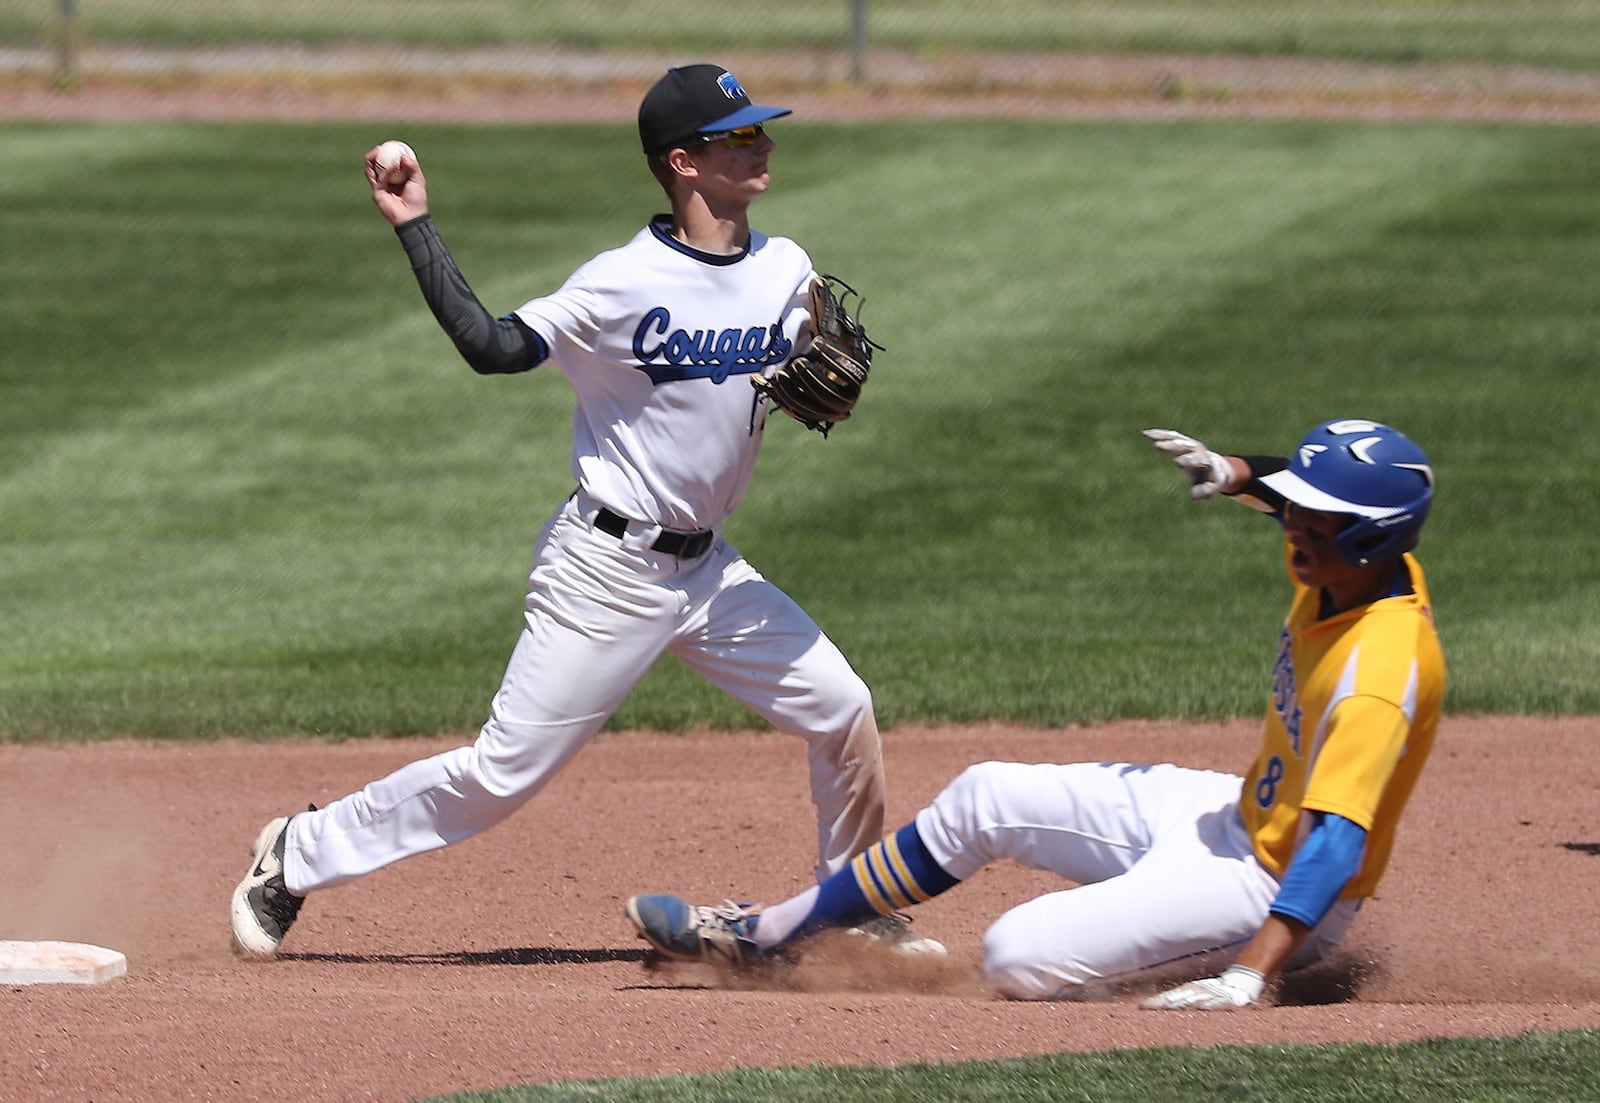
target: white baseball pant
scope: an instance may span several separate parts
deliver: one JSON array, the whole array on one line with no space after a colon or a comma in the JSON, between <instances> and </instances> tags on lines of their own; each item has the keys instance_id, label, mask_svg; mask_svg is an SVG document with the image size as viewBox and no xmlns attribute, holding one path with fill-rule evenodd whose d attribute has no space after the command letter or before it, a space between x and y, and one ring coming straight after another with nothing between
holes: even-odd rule
<instances>
[{"instance_id":1,"label":"white baseball pant","mask_svg":"<svg viewBox=\"0 0 1600 1103\"><path fill-rule=\"evenodd\" d=\"M1185 959L1208 960L1213 953L1231 957L1263 924L1280 884L1258 861L1237 809L1242 782L1238 776L1175 766L1114 763L1044 764L989 762L969 767L915 817L918 831L936 861L951 875L964 880L990 862L1006 858L1028 868L1052 872L1080 886L1043 895L1005 912L986 932L983 949L985 978L1003 994L1020 999L1071 998ZM1310 936L1289 967L1306 965L1332 951L1353 919L1360 902L1341 900Z\"/></svg>"},{"instance_id":2,"label":"white baseball pant","mask_svg":"<svg viewBox=\"0 0 1600 1103\"><path fill-rule=\"evenodd\" d=\"M345 883L398 860L460 841L498 823L532 797L594 736L664 650L672 653L779 729L807 739L811 796L818 818L819 878L835 871L883 834L884 784L881 744L868 688L838 649L795 602L763 577L720 535L706 555L689 561L649 550L660 530L635 523L620 538L592 528L599 503L581 493L564 504L544 527L535 557L522 629L487 720L472 744L415 762L319 810L294 816L285 843L285 883L297 895Z\"/></svg>"}]
</instances>

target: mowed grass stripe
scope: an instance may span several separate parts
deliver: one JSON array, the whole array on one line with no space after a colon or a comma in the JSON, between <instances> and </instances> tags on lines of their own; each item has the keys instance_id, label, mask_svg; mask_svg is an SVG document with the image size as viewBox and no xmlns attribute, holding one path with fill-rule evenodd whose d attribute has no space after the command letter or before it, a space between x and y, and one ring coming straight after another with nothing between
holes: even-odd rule
<instances>
[{"instance_id":1,"label":"mowed grass stripe","mask_svg":"<svg viewBox=\"0 0 1600 1103\"><path fill-rule=\"evenodd\" d=\"M886 345L859 413L825 442L786 423L773 425L753 494L729 531L750 556L811 609L871 681L886 721L1006 718L1057 723L1124 715L1233 715L1259 707L1259 652L1281 613L1283 590L1269 531L1220 503L1191 508L1137 429L1172 422L1232 447L1285 447L1314 419L1351 411L1390 417L1428 444L1450 479L1428 546L1464 700L1476 708L1594 709L1574 628L1595 608L1595 582L1572 521L1530 529L1542 487L1580 496L1597 446L1578 432L1596 324L1581 291L1596 224L1576 185L1600 160L1592 138L1544 128L1286 123L1097 124L973 123L787 126L757 224L801 239L819 262L867 291L866 321ZM358 173L372 127L148 126L92 178L61 168L104 127L0 127L0 147L26 164L0 222L18 257L0 312L15 334L0 412L0 497L12 634L0 648L1 722L10 735L421 730L475 725L508 649L537 522L567 488L569 393L555 373L485 381L461 365L421 304L397 243L369 206ZM466 273L495 312L553 286L583 258L628 236L661 201L620 127L413 129L435 189L435 212ZM748 725L749 715L667 663L616 718L626 726ZM1554 425L1571 462L1552 466L1526 442ZM1542 670L1503 662L1510 640ZM1198 645L1220 660L1203 668L1182 659ZM1564 570L1561 601L1540 574Z\"/></svg>"}]
</instances>

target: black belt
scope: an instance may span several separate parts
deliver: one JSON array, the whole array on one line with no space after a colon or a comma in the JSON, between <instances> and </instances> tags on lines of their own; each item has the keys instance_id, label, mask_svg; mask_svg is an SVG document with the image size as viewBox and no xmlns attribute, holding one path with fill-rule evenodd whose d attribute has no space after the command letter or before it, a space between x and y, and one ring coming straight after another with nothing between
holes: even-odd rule
<instances>
[{"instance_id":1,"label":"black belt","mask_svg":"<svg viewBox=\"0 0 1600 1103\"><path fill-rule=\"evenodd\" d=\"M698 558L709 550L715 538L713 531L677 532L663 530L653 544L652 550L686 559ZM628 520L603 506L595 516L594 527L619 539L627 532Z\"/></svg>"}]
</instances>

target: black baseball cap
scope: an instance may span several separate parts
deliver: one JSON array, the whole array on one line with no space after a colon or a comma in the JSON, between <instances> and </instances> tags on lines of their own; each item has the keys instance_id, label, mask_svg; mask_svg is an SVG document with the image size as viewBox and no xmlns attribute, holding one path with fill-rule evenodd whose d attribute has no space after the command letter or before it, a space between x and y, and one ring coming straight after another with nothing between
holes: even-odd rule
<instances>
[{"instance_id":1,"label":"black baseball cap","mask_svg":"<svg viewBox=\"0 0 1600 1103\"><path fill-rule=\"evenodd\" d=\"M731 72L713 64L695 64L670 69L646 94L639 109L638 124L643 151L647 156L661 153L696 135L723 132L759 124L791 113L791 109L753 104L744 88Z\"/></svg>"}]
</instances>

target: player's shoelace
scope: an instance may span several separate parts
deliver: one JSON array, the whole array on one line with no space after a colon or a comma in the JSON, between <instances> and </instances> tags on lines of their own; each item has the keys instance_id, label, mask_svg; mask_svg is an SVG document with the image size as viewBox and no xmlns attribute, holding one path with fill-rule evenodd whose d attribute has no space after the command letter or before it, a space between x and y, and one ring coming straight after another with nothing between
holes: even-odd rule
<instances>
[{"instance_id":1,"label":"player's shoelace","mask_svg":"<svg viewBox=\"0 0 1600 1103\"><path fill-rule=\"evenodd\" d=\"M748 938L749 921L759 915L761 907L727 900L722 905L697 905L691 906L697 926L722 928L742 938Z\"/></svg>"}]
</instances>

